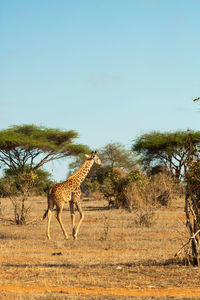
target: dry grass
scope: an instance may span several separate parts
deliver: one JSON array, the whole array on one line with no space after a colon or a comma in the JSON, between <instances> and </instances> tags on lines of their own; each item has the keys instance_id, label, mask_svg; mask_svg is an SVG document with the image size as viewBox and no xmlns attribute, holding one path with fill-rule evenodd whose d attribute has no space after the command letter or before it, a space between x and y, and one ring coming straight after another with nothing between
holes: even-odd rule
<instances>
[{"instance_id":1,"label":"dry grass","mask_svg":"<svg viewBox=\"0 0 200 300\"><path fill-rule=\"evenodd\" d=\"M156 211L157 221L150 227L135 227L134 213L129 213L123 210L106 210L107 202L95 200L82 201L85 214L85 219L79 232L78 241L73 241L71 234L69 240L65 240L56 219L52 219L51 233L53 239L49 241L45 237L46 221L40 221L46 206L46 198L33 198L30 203L31 209L29 225L17 226L12 224L10 220L13 216L12 206L8 199L2 199L4 219L0 220L0 299L56 299L118 299L137 298L152 299L159 296L163 299L172 296L176 298L200 296L199 282L200 276L199 269L181 265L178 260L174 260L174 255L184 242L184 224L183 200L179 199L173 202L170 208L162 208ZM63 221L70 234L71 228L70 214L67 206L63 213Z\"/></svg>"}]
</instances>

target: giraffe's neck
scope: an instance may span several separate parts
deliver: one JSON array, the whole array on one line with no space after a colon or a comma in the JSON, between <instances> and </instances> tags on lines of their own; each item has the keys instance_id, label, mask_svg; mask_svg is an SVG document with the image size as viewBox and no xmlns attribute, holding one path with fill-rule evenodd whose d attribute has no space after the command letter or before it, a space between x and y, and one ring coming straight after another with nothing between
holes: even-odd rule
<instances>
[{"instance_id":1,"label":"giraffe's neck","mask_svg":"<svg viewBox=\"0 0 200 300\"><path fill-rule=\"evenodd\" d=\"M80 168L74 173L67 178L67 182L69 180L77 180L81 183L82 183L88 174L94 162L93 158L92 160L86 160Z\"/></svg>"}]
</instances>

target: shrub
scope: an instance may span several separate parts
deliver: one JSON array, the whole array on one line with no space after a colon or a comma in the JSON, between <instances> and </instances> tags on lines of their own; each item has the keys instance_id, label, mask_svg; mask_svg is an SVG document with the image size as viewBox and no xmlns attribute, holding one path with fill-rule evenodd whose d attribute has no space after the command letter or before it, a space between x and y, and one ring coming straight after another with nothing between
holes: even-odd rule
<instances>
[{"instance_id":1,"label":"shrub","mask_svg":"<svg viewBox=\"0 0 200 300\"><path fill-rule=\"evenodd\" d=\"M159 204L163 206L169 206L172 199L172 198L177 196L180 192L181 187L181 183L176 181L178 180L171 175L164 171L165 172L160 172L153 175L149 176L149 183L147 187L147 194L151 199L152 204Z\"/></svg>"},{"instance_id":2,"label":"shrub","mask_svg":"<svg viewBox=\"0 0 200 300\"><path fill-rule=\"evenodd\" d=\"M160 205L164 205L166 206L170 204L170 200L178 193L179 189L179 185L171 175L164 172L160 172L154 175L150 175L146 174L139 169L135 168L128 173L120 169L114 169L109 171L107 176L104 180L101 186L101 190L104 195L104 197L108 199L109 205L116 208L124 208L130 211L134 209L148 206L153 205L155 206Z\"/></svg>"},{"instance_id":3,"label":"shrub","mask_svg":"<svg viewBox=\"0 0 200 300\"><path fill-rule=\"evenodd\" d=\"M135 222L136 226L141 227L151 227L156 221L155 211L154 210L152 206L147 206L144 208L140 208L136 210L135 215Z\"/></svg>"},{"instance_id":4,"label":"shrub","mask_svg":"<svg viewBox=\"0 0 200 300\"><path fill-rule=\"evenodd\" d=\"M48 172L38 169L35 173L27 167L24 172L19 172L13 173L13 171L9 169L5 171L4 177L0 179L0 197L8 197L11 201L13 205L14 215L14 220L16 224L26 224L26 219L31 208L26 207L26 201L32 192L37 195L43 194L53 182L49 178L50 174Z\"/></svg>"}]
</instances>

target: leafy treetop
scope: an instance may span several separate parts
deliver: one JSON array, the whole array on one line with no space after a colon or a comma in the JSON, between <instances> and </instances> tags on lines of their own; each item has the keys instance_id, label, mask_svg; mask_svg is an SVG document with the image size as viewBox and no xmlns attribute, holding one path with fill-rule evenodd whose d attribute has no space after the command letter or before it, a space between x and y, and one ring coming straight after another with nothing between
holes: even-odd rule
<instances>
[{"instance_id":1,"label":"leafy treetop","mask_svg":"<svg viewBox=\"0 0 200 300\"><path fill-rule=\"evenodd\" d=\"M57 129L46 128L41 126L29 125L23 125L19 126L13 126L8 129L0 131L0 163L5 165L9 168L13 170L24 170L25 166L28 164L32 170L37 169L46 163L50 161L54 160L68 156L77 155L81 153L88 153L89 149L87 146L79 144L75 144L74 141L78 136L77 132L72 130L68 131L64 131Z\"/></svg>"},{"instance_id":2,"label":"leafy treetop","mask_svg":"<svg viewBox=\"0 0 200 300\"><path fill-rule=\"evenodd\" d=\"M101 159L105 166L108 166L112 168L122 168L128 170L136 166L136 158L132 152L128 150L120 143L108 143L104 148L100 149L100 155Z\"/></svg>"},{"instance_id":3,"label":"leafy treetop","mask_svg":"<svg viewBox=\"0 0 200 300\"><path fill-rule=\"evenodd\" d=\"M141 157L143 164L148 166L156 165L160 164L168 166L171 171L174 172L177 177L180 178L182 174L185 174L189 164L194 155L198 155L198 146L200 142L200 131L193 131L191 130L183 131L179 131L162 133L158 131L151 132L143 135L136 139L135 143L133 145L132 150L137 152Z\"/></svg>"}]
</instances>

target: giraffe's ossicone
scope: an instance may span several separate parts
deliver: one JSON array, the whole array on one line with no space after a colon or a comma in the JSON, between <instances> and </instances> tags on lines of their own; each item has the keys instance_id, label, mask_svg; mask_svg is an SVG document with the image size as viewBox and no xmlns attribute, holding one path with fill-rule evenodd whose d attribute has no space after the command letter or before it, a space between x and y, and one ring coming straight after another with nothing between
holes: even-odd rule
<instances>
[{"instance_id":1,"label":"giraffe's ossicone","mask_svg":"<svg viewBox=\"0 0 200 300\"><path fill-rule=\"evenodd\" d=\"M54 207L56 208L56 217L60 225L64 235L67 240L68 236L63 225L61 218L61 214L65 203L69 202L71 216L72 222L72 234L74 239L78 238L77 237L78 231L81 224L83 220L84 216L80 202L81 192L80 186L88 174L91 168L94 163L101 165L101 161L97 155L95 151L90 155L86 155L87 158L81 167L73 174L68 177L67 180L61 183L58 183L51 187L48 193L48 208L44 214L43 219L48 217L47 228L47 236L49 240L51 239L50 234L50 225L52 214ZM74 206L76 207L80 215L80 219L76 227L75 224L75 215Z\"/></svg>"}]
</instances>

